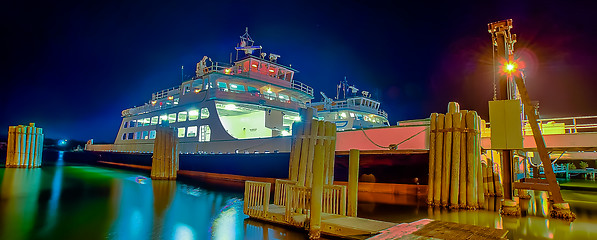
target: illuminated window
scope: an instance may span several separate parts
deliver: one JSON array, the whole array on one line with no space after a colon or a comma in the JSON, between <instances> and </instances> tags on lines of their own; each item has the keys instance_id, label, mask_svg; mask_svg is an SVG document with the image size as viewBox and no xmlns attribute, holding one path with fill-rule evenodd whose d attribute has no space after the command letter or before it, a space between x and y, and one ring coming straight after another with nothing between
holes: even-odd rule
<instances>
[{"instance_id":1,"label":"illuminated window","mask_svg":"<svg viewBox=\"0 0 597 240\"><path fill-rule=\"evenodd\" d=\"M189 119L188 120L190 121L195 120L199 119L198 118L199 113L198 110L191 110L191 112L190 110L188 114Z\"/></svg>"},{"instance_id":2,"label":"illuminated window","mask_svg":"<svg viewBox=\"0 0 597 240\"><path fill-rule=\"evenodd\" d=\"M265 98L272 100L275 100L277 98L276 93L270 91L266 91L264 94Z\"/></svg>"},{"instance_id":3,"label":"illuminated window","mask_svg":"<svg viewBox=\"0 0 597 240\"><path fill-rule=\"evenodd\" d=\"M127 134L125 132L122 136L122 140L126 140L126 138Z\"/></svg>"},{"instance_id":4,"label":"illuminated window","mask_svg":"<svg viewBox=\"0 0 597 240\"><path fill-rule=\"evenodd\" d=\"M185 111L183 112L179 112L178 115L178 122L183 122L187 120L187 112Z\"/></svg>"},{"instance_id":5,"label":"illuminated window","mask_svg":"<svg viewBox=\"0 0 597 240\"><path fill-rule=\"evenodd\" d=\"M354 119L355 115L353 112L352 112L349 112L351 118L352 116Z\"/></svg>"},{"instance_id":6,"label":"illuminated window","mask_svg":"<svg viewBox=\"0 0 597 240\"><path fill-rule=\"evenodd\" d=\"M150 125L150 118L144 118L143 121L143 126L147 126Z\"/></svg>"},{"instance_id":7,"label":"illuminated window","mask_svg":"<svg viewBox=\"0 0 597 240\"><path fill-rule=\"evenodd\" d=\"M156 137L156 130L151 130L149 133L149 139L155 139Z\"/></svg>"},{"instance_id":8,"label":"illuminated window","mask_svg":"<svg viewBox=\"0 0 597 240\"><path fill-rule=\"evenodd\" d=\"M247 91L250 93L260 93L260 91L256 88L251 86L247 86Z\"/></svg>"},{"instance_id":9,"label":"illuminated window","mask_svg":"<svg viewBox=\"0 0 597 240\"><path fill-rule=\"evenodd\" d=\"M128 126L128 121L124 123L123 128L127 128Z\"/></svg>"},{"instance_id":10,"label":"illuminated window","mask_svg":"<svg viewBox=\"0 0 597 240\"><path fill-rule=\"evenodd\" d=\"M128 139L133 139L134 137L134 133L132 132L130 133L128 133Z\"/></svg>"},{"instance_id":11,"label":"illuminated window","mask_svg":"<svg viewBox=\"0 0 597 240\"><path fill-rule=\"evenodd\" d=\"M209 117L210 114L208 108L201 108L201 119L205 119Z\"/></svg>"},{"instance_id":12,"label":"illuminated window","mask_svg":"<svg viewBox=\"0 0 597 240\"><path fill-rule=\"evenodd\" d=\"M136 138L134 139L141 139L141 134L142 136L141 132L136 132L134 137Z\"/></svg>"},{"instance_id":13,"label":"illuminated window","mask_svg":"<svg viewBox=\"0 0 597 240\"><path fill-rule=\"evenodd\" d=\"M148 139L149 137L149 135L148 131L143 131L142 134L142 139Z\"/></svg>"},{"instance_id":14,"label":"illuminated window","mask_svg":"<svg viewBox=\"0 0 597 240\"><path fill-rule=\"evenodd\" d=\"M206 142L210 141L211 131L209 125L203 125L201 126L200 127L200 134L199 141L202 142Z\"/></svg>"},{"instance_id":15,"label":"illuminated window","mask_svg":"<svg viewBox=\"0 0 597 240\"><path fill-rule=\"evenodd\" d=\"M183 127L179 128L176 130L178 131L177 133L179 138L184 138L185 136L185 128Z\"/></svg>"},{"instance_id":16,"label":"illuminated window","mask_svg":"<svg viewBox=\"0 0 597 240\"><path fill-rule=\"evenodd\" d=\"M281 102L282 101L284 102L289 101L289 97L288 96L283 94L279 94L279 98Z\"/></svg>"},{"instance_id":17,"label":"illuminated window","mask_svg":"<svg viewBox=\"0 0 597 240\"><path fill-rule=\"evenodd\" d=\"M156 125L158 122L159 117L157 116L155 116L151 118L151 125Z\"/></svg>"},{"instance_id":18,"label":"illuminated window","mask_svg":"<svg viewBox=\"0 0 597 240\"><path fill-rule=\"evenodd\" d=\"M245 87L242 85L230 83L229 86L230 84L230 90L232 91L239 92L243 92L245 91Z\"/></svg>"},{"instance_id":19,"label":"illuminated window","mask_svg":"<svg viewBox=\"0 0 597 240\"><path fill-rule=\"evenodd\" d=\"M129 126L131 127L135 127L136 123L136 120L132 120L131 122L130 120Z\"/></svg>"},{"instance_id":20,"label":"illuminated window","mask_svg":"<svg viewBox=\"0 0 597 240\"><path fill-rule=\"evenodd\" d=\"M168 115L162 115L161 114L159 123L162 124L162 122L167 122L168 120Z\"/></svg>"},{"instance_id":21,"label":"illuminated window","mask_svg":"<svg viewBox=\"0 0 597 240\"><path fill-rule=\"evenodd\" d=\"M173 101L173 104L176 105L179 103L179 98L175 98Z\"/></svg>"},{"instance_id":22,"label":"illuminated window","mask_svg":"<svg viewBox=\"0 0 597 240\"><path fill-rule=\"evenodd\" d=\"M189 128L188 126L187 133L186 132L187 136L188 137L196 137L197 135L197 126L190 126Z\"/></svg>"},{"instance_id":23,"label":"illuminated window","mask_svg":"<svg viewBox=\"0 0 597 240\"><path fill-rule=\"evenodd\" d=\"M219 89L224 91L228 91L227 84L224 82L217 82L217 85Z\"/></svg>"},{"instance_id":24,"label":"illuminated window","mask_svg":"<svg viewBox=\"0 0 597 240\"><path fill-rule=\"evenodd\" d=\"M203 88L203 80L201 79L197 79L199 80L195 80L192 84L192 87L195 89L199 89L199 90Z\"/></svg>"},{"instance_id":25,"label":"illuminated window","mask_svg":"<svg viewBox=\"0 0 597 240\"><path fill-rule=\"evenodd\" d=\"M175 123L176 121L176 113L173 113L168 115L168 119L169 123Z\"/></svg>"}]
</instances>

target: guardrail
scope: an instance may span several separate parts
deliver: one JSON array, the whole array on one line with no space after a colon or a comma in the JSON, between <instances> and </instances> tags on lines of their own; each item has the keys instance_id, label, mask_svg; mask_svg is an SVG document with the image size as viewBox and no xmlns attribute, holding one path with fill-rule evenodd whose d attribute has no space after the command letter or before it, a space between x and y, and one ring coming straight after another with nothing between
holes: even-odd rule
<instances>
[{"instance_id":1,"label":"guardrail","mask_svg":"<svg viewBox=\"0 0 597 240\"><path fill-rule=\"evenodd\" d=\"M246 215L264 218L267 214L269 206L271 183L260 182L250 181L245 181L244 204L243 208Z\"/></svg>"},{"instance_id":2,"label":"guardrail","mask_svg":"<svg viewBox=\"0 0 597 240\"><path fill-rule=\"evenodd\" d=\"M304 225L310 217L310 212L311 202L310 204L311 196L311 188L305 187L304 186L288 185L288 190L286 202L285 220L290 223L299 227L303 227ZM296 213L301 214L305 214L305 222L297 222L293 217Z\"/></svg>"},{"instance_id":3,"label":"guardrail","mask_svg":"<svg viewBox=\"0 0 597 240\"><path fill-rule=\"evenodd\" d=\"M553 134L569 134L589 132L597 132L597 116L580 116L578 117L569 117L551 118L537 119L538 124L540 129L542 133L546 135ZM533 135L528 124L528 120L523 120L523 130L525 131L525 135ZM486 123L486 128L490 128L490 122Z\"/></svg>"},{"instance_id":4,"label":"guardrail","mask_svg":"<svg viewBox=\"0 0 597 240\"><path fill-rule=\"evenodd\" d=\"M342 185L324 185L323 192L322 208L322 212L327 213L340 215L345 216L346 214L346 186Z\"/></svg>"},{"instance_id":5,"label":"guardrail","mask_svg":"<svg viewBox=\"0 0 597 240\"><path fill-rule=\"evenodd\" d=\"M292 80L291 83L291 88L306 93L311 96L313 97L313 88L301 82L296 80Z\"/></svg>"},{"instance_id":6,"label":"guardrail","mask_svg":"<svg viewBox=\"0 0 597 240\"><path fill-rule=\"evenodd\" d=\"M275 205L286 206L286 204L287 196L289 188L288 187L296 184L296 181L277 179L276 178L275 182L274 203Z\"/></svg>"}]
</instances>

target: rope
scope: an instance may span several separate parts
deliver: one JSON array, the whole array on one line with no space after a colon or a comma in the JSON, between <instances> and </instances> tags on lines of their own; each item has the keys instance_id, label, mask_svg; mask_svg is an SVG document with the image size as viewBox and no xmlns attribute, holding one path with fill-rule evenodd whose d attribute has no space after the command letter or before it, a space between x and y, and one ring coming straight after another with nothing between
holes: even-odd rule
<instances>
[{"instance_id":1,"label":"rope","mask_svg":"<svg viewBox=\"0 0 597 240\"><path fill-rule=\"evenodd\" d=\"M371 138L368 137L368 136L361 125L360 124L361 128L360 129L368 140L373 144L380 148L386 148L392 150L396 150L399 145L413 138L426 130L425 128L417 133L404 140L397 144L391 144L388 146L383 146L374 142Z\"/></svg>"},{"instance_id":2,"label":"rope","mask_svg":"<svg viewBox=\"0 0 597 240\"><path fill-rule=\"evenodd\" d=\"M495 46L494 41L496 40L492 40L492 59L493 77L493 94L494 92L493 99L494 101L497 100L497 95L496 78L496 73L495 56Z\"/></svg>"}]
</instances>

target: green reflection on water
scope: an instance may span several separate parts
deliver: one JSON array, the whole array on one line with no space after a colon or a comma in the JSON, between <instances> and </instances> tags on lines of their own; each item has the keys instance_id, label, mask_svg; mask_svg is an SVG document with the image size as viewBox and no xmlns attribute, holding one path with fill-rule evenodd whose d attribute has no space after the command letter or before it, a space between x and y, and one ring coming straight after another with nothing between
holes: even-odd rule
<instances>
[{"instance_id":1,"label":"green reflection on water","mask_svg":"<svg viewBox=\"0 0 597 240\"><path fill-rule=\"evenodd\" d=\"M143 173L88 166L45 166L40 169L0 169L0 239L305 239L305 232L250 219L242 213L242 193L233 193L222 191L214 191L175 181L151 180ZM597 192L570 190L562 190L564 197L571 205L578 218L572 223L545 217L550 213L546 193L536 192L530 200L521 200L521 206L528 214L522 218L503 217L497 213L500 199L488 198L483 211L452 211L436 208L428 208L421 199L406 195L379 196L360 193L358 211L360 217L396 222L410 222L425 218L506 229L510 231L508 237L512 239L597 239ZM582 184L596 184L593 182L586 182Z\"/></svg>"}]
</instances>

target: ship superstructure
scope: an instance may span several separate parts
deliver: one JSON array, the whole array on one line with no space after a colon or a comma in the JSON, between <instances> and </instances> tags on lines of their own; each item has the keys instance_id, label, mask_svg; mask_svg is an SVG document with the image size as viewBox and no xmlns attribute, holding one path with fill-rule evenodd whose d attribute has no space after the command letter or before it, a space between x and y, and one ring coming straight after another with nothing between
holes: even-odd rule
<instances>
[{"instance_id":1,"label":"ship superstructure","mask_svg":"<svg viewBox=\"0 0 597 240\"><path fill-rule=\"evenodd\" d=\"M229 64L214 62L206 55L197 64L194 78L183 82L178 86L153 93L150 101L141 106L122 110L122 124L113 145L88 145L88 150L95 150L133 152L152 152L156 131L156 125L166 123L177 129L181 152L187 153L271 152L278 151L289 151L290 139L285 137L292 134L292 123L300 120L297 109L304 108L313 98L313 88L294 79L296 70L276 62L280 55L263 53L260 46L254 46L247 29L236 49L238 57L239 52L245 56ZM258 49L258 57L252 54Z\"/></svg>"},{"instance_id":2,"label":"ship superstructure","mask_svg":"<svg viewBox=\"0 0 597 240\"><path fill-rule=\"evenodd\" d=\"M308 104L317 110L317 115L320 119L333 122L336 124L338 131L372 128L389 126L388 117L387 113L380 108L380 102L372 98L368 91L361 91L359 96L359 88L348 85L346 79L338 84L337 89L337 93L335 99L330 99L325 93L321 92L323 101Z\"/></svg>"}]
</instances>

